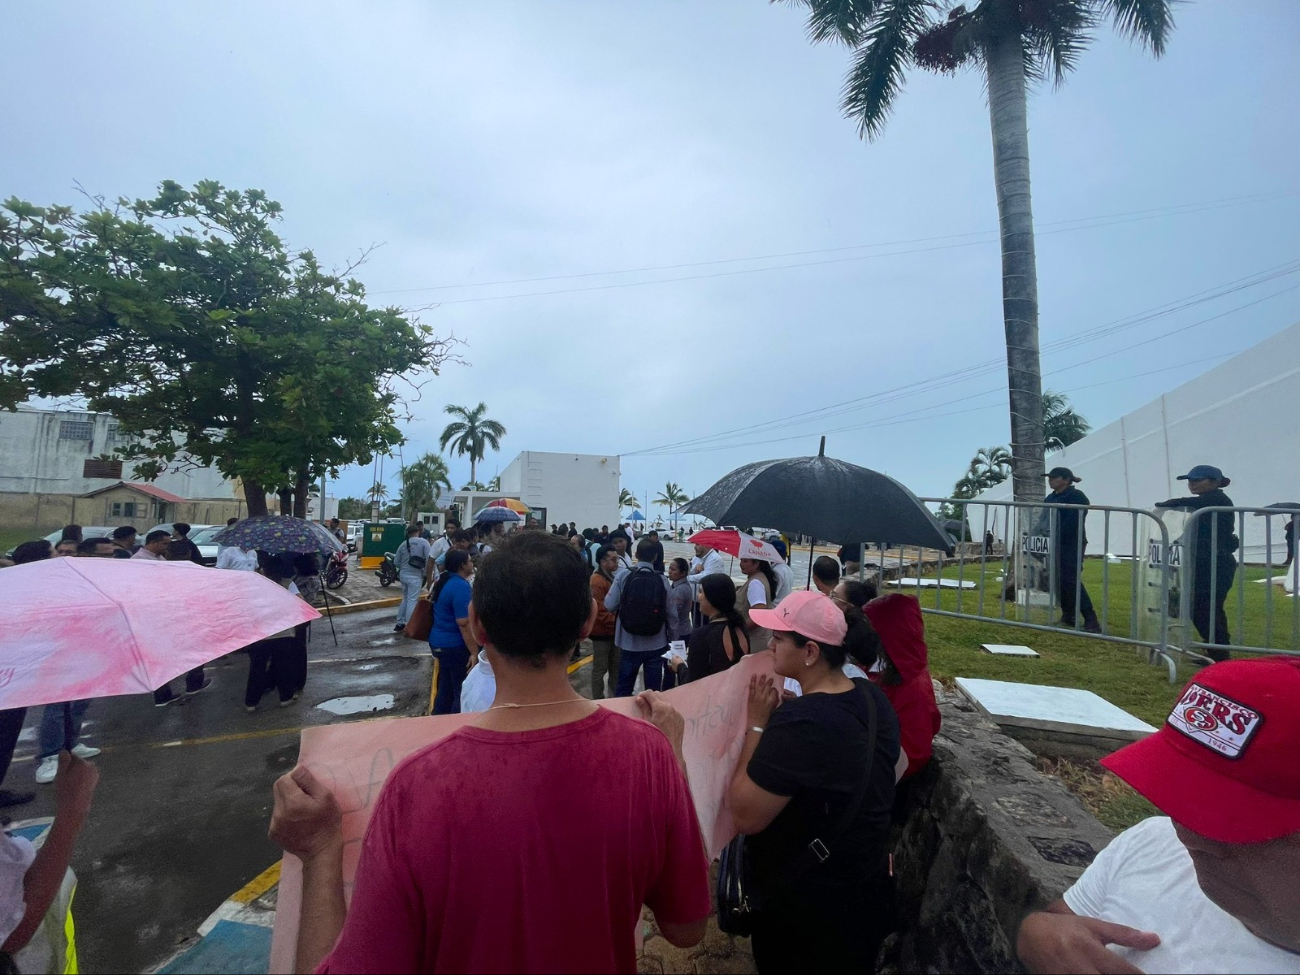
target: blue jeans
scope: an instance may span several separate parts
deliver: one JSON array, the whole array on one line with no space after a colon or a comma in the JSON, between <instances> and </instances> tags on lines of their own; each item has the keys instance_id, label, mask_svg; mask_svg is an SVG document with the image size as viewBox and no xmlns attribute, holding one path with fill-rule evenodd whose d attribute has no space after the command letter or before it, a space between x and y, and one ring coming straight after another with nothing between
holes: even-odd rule
<instances>
[{"instance_id":1,"label":"blue jeans","mask_svg":"<svg viewBox=\"0 0 1300 975\"><path fill-rule=\"evenodd\" d=\"M402 600L397 612L396 623L403 626L410 618L420 594L423 583L424 575L419 569L405 568L399 572L399 581L402 588Z\"/></svg>"},{"instance_id":2,"label":"blue jeans","mask_svg":"<svg viewBox=\"0 0 1300 975\"><path fill-rule=\"evenodd\" d=\"M661 689L665 661L661 655L668 649L666 645L656 650L648 651L633 651L621 650L620 655L617 687L614 697L631 696L634 687L637 673L643 666L645 670L645 689L657 691Z\"/></svg>"},{"instance_id":3,"label":"blue jeans","mask_svg":"<svg viewBox=\"0 0 1300 975\"><path fill-rule=\"evenodd\" d=\"M454 714L461 712L461 692L463 683L467 674L470 657L468 648L463 647L458 648L432 648L432 653L439 662L439 668L433 714Z\"/></svg>"},{"instance_id":4,"label":"blue jeans","mask_svg":"<svg viewBox=\"0 0 1300 975\"><path fill-rule=\"evenodd\" d=\"M84 716L91 701L87 700L45 705L39 731L39 751L38 760L54 756L64 750L70 750L78 743Z\"/></svg>"}]
</instances>

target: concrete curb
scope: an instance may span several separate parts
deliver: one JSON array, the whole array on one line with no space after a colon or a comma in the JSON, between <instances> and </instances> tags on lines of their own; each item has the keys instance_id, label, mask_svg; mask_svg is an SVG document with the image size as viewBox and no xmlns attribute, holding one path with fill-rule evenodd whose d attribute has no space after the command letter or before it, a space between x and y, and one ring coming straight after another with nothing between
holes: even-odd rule
<instances>
[{"instance_id":1,"label":"concrete curb","mask_svg":"<svg viewBox=\"0 0 1300 975\"><path fill-rule=\"evenodd\" d=\"M401 597L387 597L381 599L364 602L330 607L330 615L336 616L378 609L395 607L401 603ZM327 615L322 611L322 619Z\"/></svg>"},{"instance_id":2,"label":"concrete curb","mask_svg":"<svg viewBox=\"0 0 1300 975\"><path fill-rule=\"evenodd\" d=\"M175 973L236 973L240 975L266 972L269 964L271 939L275 917L275 905L282 862L277 861L229 898L200 925L197 937L153 970L160 975Z\"/></svg>"}]
</instances>

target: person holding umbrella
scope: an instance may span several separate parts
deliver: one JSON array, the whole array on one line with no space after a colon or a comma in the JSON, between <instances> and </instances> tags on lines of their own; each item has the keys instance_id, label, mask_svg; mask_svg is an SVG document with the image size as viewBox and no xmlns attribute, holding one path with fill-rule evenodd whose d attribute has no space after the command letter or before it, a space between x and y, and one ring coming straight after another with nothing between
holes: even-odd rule
<instances>
[{"instance_id":1,"label":"person holding umbrella","mask_svg":"<svg viewBox=\"0 0 1300 975\"><path fill-rule=\"evenodd\" d=\"M1222 511L1197 520L1192 562L1193 586L1192 620L1204 643L1223 645L1231 643L1224 604L1234 579L1237 563L1234 554L1240 542L1234 532L1234 514L1230 511ZM1196 465L1186 474L1178 476L1177 480L1186 480L1193 496L1171 499L1156 503L1155 507L1192 511L1213 507L1233 508L1233 502L1222 489L1232 483L1219 468L1209 465ZM1228 660L1228 650L1210 649L1207 654L1215 661Z\"/></svg>"}]
</instances>

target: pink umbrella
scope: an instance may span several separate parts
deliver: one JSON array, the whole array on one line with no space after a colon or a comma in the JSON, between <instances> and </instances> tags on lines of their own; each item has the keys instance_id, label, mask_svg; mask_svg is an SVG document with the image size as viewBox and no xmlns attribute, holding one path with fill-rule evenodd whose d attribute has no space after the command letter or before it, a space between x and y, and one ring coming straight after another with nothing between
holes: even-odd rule
<instances>
[{"instance_id":1,"label":"pink umbrella","mask_svg":"<svg viewBox=\"0 0 1300 975\"><path fill-rule=\"evenodd\" d=\"M744 533L732 530L707 529L694 533L687 541L692 544L702 545L741 558L755 559L775 563L785 562L771 544Z\"/></svg>"},{"instance_id":2,"label":"pink umbrella","mask_svg":"<svg viewBox=\"0 0 1300 975\"><path fill-rule=\"evenodd\" d=\"M193 668L292 626L318 618L320 614L298 597L255 572L218 571L191 563L70 557L49 559L7 568L0 577L0 708L12 708L89 698L150 692Z\"/></svg>"}]
</instances>

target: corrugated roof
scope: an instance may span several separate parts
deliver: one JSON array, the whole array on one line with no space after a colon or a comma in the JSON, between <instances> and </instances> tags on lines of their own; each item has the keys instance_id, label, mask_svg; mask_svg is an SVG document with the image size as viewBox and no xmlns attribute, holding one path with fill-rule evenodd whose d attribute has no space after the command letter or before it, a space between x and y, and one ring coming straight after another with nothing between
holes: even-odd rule
<instances>
[{"instance_id":1,"label":"corrugated roof","mask_svg":"<svg viewBox=\"0 0 1300 975\"><path fill-rule=\"evenodd\" d=\"M186 503L187 499L168 492L152 484L147 483L120 481L116 484L87 493L82 497L90 497L108 491L123 487L130 488L159 500L169 503Z\"/></svg>"}]
</instances>

